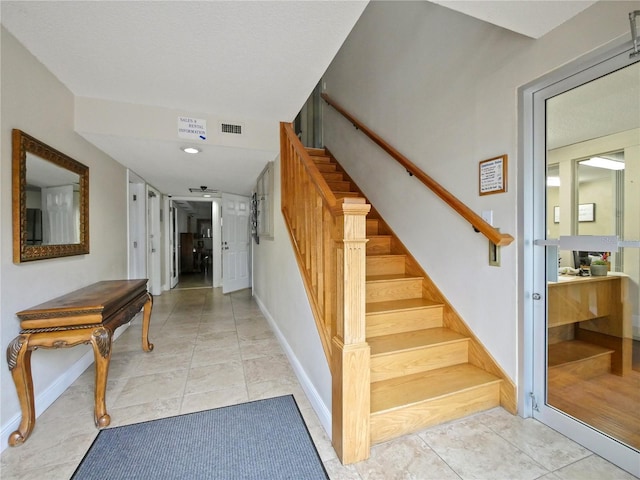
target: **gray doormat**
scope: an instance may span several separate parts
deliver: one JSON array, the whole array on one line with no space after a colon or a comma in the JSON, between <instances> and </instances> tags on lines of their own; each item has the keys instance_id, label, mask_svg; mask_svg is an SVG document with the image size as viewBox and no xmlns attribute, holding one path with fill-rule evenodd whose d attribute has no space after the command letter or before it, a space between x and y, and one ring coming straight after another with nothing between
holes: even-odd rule
<instances>
[{"instance_id":1,"label":"gray doormat","mask_svg":"<svg viewBox=\"0 0 640 480\"><path fill-rule=\"evenodd\" d=\"M263 480L278 479L307 480L328 480L328 476L312 440L293 396L289 395L226 407L101 430L73 475L74 480L113 479L248 479Z\"/></svg>"}]
</instances>

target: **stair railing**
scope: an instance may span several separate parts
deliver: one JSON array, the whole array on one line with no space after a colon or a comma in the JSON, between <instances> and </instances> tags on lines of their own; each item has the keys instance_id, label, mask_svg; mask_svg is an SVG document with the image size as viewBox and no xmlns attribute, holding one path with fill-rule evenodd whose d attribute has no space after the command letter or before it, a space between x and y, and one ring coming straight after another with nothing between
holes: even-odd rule
<instances>
[{"instance_id":1,"label":"stair railing","mask_svg":"<svg viewBox=\"0 0 640 480\"><path fill-rule=\"evenodd\" d=\"M353 116L331 98L325 93L321 93L322 98L339 113L352 123L356 129L360 130L405 168L410 175L414 176L452 208L473 226L474 230L481 233L493 243L498 246L505 246L511 244L514 239L510 234L500 232L472 210L423 171L374 132Z\"/></svg>"},{"instance_id":2,"label":"stair railing","mask_svg":"<svg viewBox=\"0 0 640 480\"><path fill-rule=\"evenodd\" d=\"M332 375L332 443L341 461L346 464L364 460L369 457L370 445L370 349L365 337L365 292L366 216L371 207L364 198L347 198L337 199L295 133L291 124L281 122L281 207L323 347Z\"/></svg>"}]
</instances>

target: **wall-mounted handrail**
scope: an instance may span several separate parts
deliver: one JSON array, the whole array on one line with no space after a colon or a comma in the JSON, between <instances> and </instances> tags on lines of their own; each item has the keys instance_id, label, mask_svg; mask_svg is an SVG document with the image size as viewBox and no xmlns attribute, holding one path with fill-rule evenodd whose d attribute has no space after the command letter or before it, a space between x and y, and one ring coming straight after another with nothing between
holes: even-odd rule
<instances>
[{"instance_id":1,"label":"wall-mounted handrail","mask_svg":"<svg viewBox=\"0 0 640 480\"><path fill-rule=\"evenodd\" d=\"M493 243L499 246L505 246L511 244L514 240L512 236L506 233L502 233L492 226L457 198L424 172L412 162L365 125L353 116L331 98L325 93L320 94L324 100L338 112L352 123L354 127L360 130L405 168L412 176L414 176L452 208L472 225L475 230L481 233Z\"/></svg>"}]
</instances>

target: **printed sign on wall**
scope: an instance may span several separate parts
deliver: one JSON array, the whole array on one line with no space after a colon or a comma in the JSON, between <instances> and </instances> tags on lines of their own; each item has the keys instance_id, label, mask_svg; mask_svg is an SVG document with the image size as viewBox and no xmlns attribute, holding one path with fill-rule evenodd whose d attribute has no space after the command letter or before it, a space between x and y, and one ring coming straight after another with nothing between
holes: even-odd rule
<instances>
[{"instance_id":1,"label":"printed sign on wall","mask_svg":"<svg viewBox=\"0 0 640 480\"><path fill-rule=\"evenodd\" d=\"M206 140L207 135L206 130L206 119L197 119L190 117L178 116L178 136L185 139Z\"/></svg>"}]
</instances>

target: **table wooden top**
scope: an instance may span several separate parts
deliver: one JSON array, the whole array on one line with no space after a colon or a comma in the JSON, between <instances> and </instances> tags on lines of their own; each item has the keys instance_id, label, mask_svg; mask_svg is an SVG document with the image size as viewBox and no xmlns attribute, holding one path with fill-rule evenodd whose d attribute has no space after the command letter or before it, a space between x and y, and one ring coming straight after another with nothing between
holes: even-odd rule
<instances>
[{"instance_id":1,"label":"table wooden top","mask_svg":"<svg viewBox=\"0 0 640 480\"><path fill-rule=\"evenodd\" d=\"M63 323L67 317L73 325L85 318L87 323L98 323L112 314L129 302L147 291L147 279L138 279L136 280L117 280L101 281L17 313L18 318L22 321L22 328L36 328L33 322L39 320L57 318Z\"/></svg>"}]
</instances>

